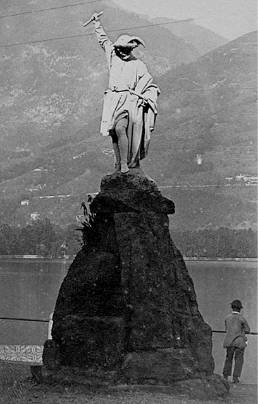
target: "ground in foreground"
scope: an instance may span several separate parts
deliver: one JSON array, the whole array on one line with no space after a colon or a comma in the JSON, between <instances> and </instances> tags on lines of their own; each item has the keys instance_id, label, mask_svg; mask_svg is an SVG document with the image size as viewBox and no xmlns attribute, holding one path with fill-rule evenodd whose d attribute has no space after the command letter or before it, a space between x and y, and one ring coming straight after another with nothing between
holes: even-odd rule
<instances>
[{"instance_id":1,"label":"ground in foreground","mask_svg":"<svg viewBox=\"0 0 258 404\"><path fill-rule=\"evenodd\" d=\"M72 404L148 404L204 404L204 401L196 400L192 400L182 395L172 395L165 392L157 391L154 387L150 386L140 388L114 390L104 389L90 389L83 386L65 385L53 385L35 384L31 377L30 368L28 365L12 364L0 361L0 404ZM257 385L246 385L241 383L236 385L232 383L229 395L225 400L211 401L206 402L210 404L217 404L222 402L228 404L257 404Z\"/></svg>"}]
</instances>

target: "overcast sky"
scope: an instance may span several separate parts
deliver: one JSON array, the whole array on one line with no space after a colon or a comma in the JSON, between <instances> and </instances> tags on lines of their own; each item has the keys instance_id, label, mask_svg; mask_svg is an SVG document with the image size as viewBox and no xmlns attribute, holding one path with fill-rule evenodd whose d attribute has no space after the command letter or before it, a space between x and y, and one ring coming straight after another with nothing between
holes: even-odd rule
<instances>
[{"instance_id":1,"label":"overcast sky","mask_svg":"<svg viewBox=\"0 0 258 404\"><path fill-rule=\"evenodd\" d=\"M257 30L257 0L112 0L124 8L136 13L145 14L152 18L159 17L165 17L177 19L194 18L196 25L204 26L226 38L232 40L251 31Z\"/></svg>"}]
</instances>

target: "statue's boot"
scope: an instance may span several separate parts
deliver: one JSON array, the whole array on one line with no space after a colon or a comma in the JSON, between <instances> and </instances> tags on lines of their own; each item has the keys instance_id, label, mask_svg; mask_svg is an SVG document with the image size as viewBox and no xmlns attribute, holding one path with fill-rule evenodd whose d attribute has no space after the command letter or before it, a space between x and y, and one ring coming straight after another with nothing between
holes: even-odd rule
<instances>
[{"instance_id":1,"label":"statue's boot","mask_svg":"<svg viewBox=\"0 0 258 404\"><path fill-rule=\"evenodd\" d=\"M127 164L128 143L128 140L126 135L122 136L121 135L118 139L118 146L120 155L121 169L121 173L124 174L129 172L129 168Z\"/></svg>"}]
</instances>

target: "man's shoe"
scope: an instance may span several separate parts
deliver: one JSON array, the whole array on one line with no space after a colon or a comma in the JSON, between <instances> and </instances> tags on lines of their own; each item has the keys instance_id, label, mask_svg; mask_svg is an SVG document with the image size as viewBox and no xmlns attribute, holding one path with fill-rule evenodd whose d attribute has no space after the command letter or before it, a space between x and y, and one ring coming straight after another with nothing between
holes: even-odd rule
<instances>
[{"instance_id":1,"label":"man's shoe","mask_svg":"<svg viewBox=\"0 0 258 404\"><path fill-rule=\"evenodd\" d=\"M235 376L233 378L233 383L239 383L239 378Z\"/></svg>"}]
</instances>

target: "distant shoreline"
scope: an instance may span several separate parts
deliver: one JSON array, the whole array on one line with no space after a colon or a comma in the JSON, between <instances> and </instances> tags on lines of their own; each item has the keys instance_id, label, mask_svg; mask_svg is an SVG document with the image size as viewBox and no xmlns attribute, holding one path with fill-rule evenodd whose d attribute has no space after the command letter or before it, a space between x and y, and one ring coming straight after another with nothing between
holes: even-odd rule
<instances>
[{"instance_id":1,"label":"distant shoreline","mask_svg":"<svg viewBox=\"0 0 258 404\"><path fill-rule=\"evenodd\" d=\"M0 255L0 260L3 259L18 259L39 260L50 260L72 262L75 257L60 257L56 258L50 257L46 257L34 255ZM258 261L258 257L248 258L240 258L208 257L187 257L183 256L184 261L227 261L248 262L254 262Z\"/></svg>"}]
</instances>

